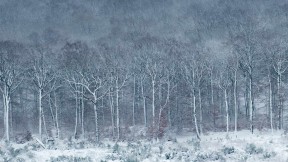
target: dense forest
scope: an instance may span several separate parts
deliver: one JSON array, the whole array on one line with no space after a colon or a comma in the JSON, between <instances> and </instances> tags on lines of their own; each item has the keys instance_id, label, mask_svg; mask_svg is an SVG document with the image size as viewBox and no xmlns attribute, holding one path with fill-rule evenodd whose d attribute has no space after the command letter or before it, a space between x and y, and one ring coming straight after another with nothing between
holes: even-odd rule
<instances>
[{"instance_id":1,"label":"dense forest","mask_svg":"<svg viewBox=\"0 0 288 162\"><path fill-rule=\"evenodd\" d=\"M134 0L86 0L80 1L70 0L0 0L0 7L0 87L1 93L0 126L1 138L12 141L17 134L28 131L42 138L55 137L91 138L97 142L106 137L117 140L122 140L131 136L131 129L144 128L143 137L162 138L168 130L180 133L184 129L190 129L200 139L202 134L208 131L235 131L248 128L252 134L255 129L287 129L288 60L288 2L281 0Z\"/></svg>"}]
</instances>

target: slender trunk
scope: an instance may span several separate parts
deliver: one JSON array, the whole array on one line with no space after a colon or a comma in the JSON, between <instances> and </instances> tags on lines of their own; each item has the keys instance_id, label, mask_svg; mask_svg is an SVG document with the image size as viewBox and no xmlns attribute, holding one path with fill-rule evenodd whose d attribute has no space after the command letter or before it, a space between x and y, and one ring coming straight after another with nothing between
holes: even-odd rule
<instances>
[{"instance_id":1,"label":"slender trunk","mask_svg":"<svg viewBox=\"0 0 288 162\"><path fill-rule=\"evenodd\" d=\"M81 90L82 93L81 98L81 127L82 137L85 138L84 122L84 112L85 108L84 101L84 89L82 85Z\"/></svg>"},{"instance_id":2,"label":"slender trunk","mask_svg":"<svg viewBox=\"0 0 288 162\"><path fill-rule=\"evenodd\" d=\"M168 107L168 128L170 129L172 125L171 114L171 109L169 104Z\"/></svg>"},{"instance_id":3,"label":"slender trunk","mask_svg":"<svg viewBox=\"0 0 288 162\"><path fill-rule=\"evenodd\" d=\"M75 119L74 134L74 138L77 138L77 134L78 120L78 95L76 91L75 96ZM77 92L77 87L76 90Z\"/></svg>"},{"instance_id":4,"label":"slender trunk","mask_svg":"<svg viewBox=\"0 0 288 162\"><path fill-rule=\"evenodd\" d=\"M132 125L135 126L135 103L136 89L136 83L135 76L134 74L133 83L133 103L132 114L133 112L132 117Z\"/></svg>"},{"instance_id":5,"label":"slender trunk","mask_svg":"<svg viewBox=\"0 0 288 162\"><path fill-rule=\"evenodd\" d=\"M213 73L211 69L210 77L210 81L211 95L211 106L213 110L213 124L215 128L216 125L216 106L214 104L214 97L213 82Z\"/></svg>"},{"instance_id":6,"label":"slender trunk","mask_svg":"<svg viewBox=\"0 0 288 162\"><path fill-rule=\"evenodd\" d=\"M252 86L252 75L251 77L252 73L250 68L250 72L249 75L250 73L249 84L249 105L250 121L250 129L252 133L254 132L253 117L254 113L253 106L253 96L252 89L253 91Z\"/></svg>"},{"instance_id":7,"label":"slender trunk","mask_svg":"<svg viewBox=\"0 0 288 162\"><path fill-rule=\"evenodd\" d=\"M147 122L146 107L146 99L144 93L144 88L143 81L141 78L141 90L143 102L143 108L144 120L144 124L146 128L147 126Z\"/></svg>"},{"instance_id":8,"label":"slender trunk","mask_svg":"<svg viewBox=\"0 0 288 162\"><path fill-rule=\"evenodd\" d=\"M245 86L245 95L244 93L245 101L245 108L246 112L245 110L246 113L245 113L247 120L249 116L249 88L248 81L249 83L248 78L247 76Z\"/></svg>"},{"instance_id":9,"label":"slender trunk","mask_svg":"<svg viewBox=\"0 0 288 162\"><path fill-rule=\"evenodd\" d=\"M200 127L200 134L204 133L203 132L203 118L202 105L202 101L201 90L199 86L198 94L199 102L199 106L200 116L199 121L200 125L199 123Z\"/></svg>"},{"instance_id":10,"label":"slender trunk","mask_svg":"<svg viewBox=\"0 0 288 162\"><path fill-rule=\"evenodd\" d=\"M42 140L42 89L38 89L38 102L39 116L39 132L40 140Z\"/></svg>"},{"instance_id":11,"label":"slender trunk","mask_svg":"<svg viewBox=\"0 0 288 162\"><path fill-rule=\"evenodd\" d=\"M235 127L234 131L237 132L237 127L238 123L237 125L238 117L238 110L237 95L237 70L235 70L234 75L234 92L233 90L234 96L234 118L235 116L234 123L234 127Z\"/></svg>"},{"instance_id":12,"label":"slender trunk","mask_svg":"<svg viewBox=\"0 0 288 162\"><path fill-rule=\"evenodd\" d=\"M102 97L101 99L101 103L102 117L102 124L104 128L105 125L105 116L104 103L104 97Z\"/></svg>"},{"instance_id":13,"label":"slender trunk","mask_svg":"<svg viewBox=\"0 0 288 162\"><path fill-rule=\"evenodd\" d=\"M226 115L226 131L228 134L229 130L229 114L228 101L227 90L228 89L224 88L224 97L225 101Z\"/></svg>"},{"instance_id":14,"label":"slender trunk","mask_svg":"<svg viewBox=\"0 0 288 162\"><path fill-rule=\"evenodd\" d=\"M94 104L93 109L94 107L95 122L95 131L96 141L98 144L99 140L99 134L98 121L98 117L97 102L96 104L97 100L97 94L95 93L93 94L94 98Z\"/></svg>"},{"instance_id":15,"label":"slender trunk","mask_svg":"<svg viewBox=\"0 0 288 162\"><path fill-rule=\"evenodd\" d=\"M112 134L113 139L115 135L114 129L115 131L114 120L114 108L113 97L111 92L109 89L109 100L110 106L111 116L111 120Z\"/></svg>"},{"instance_id":16,"label":"slender trunk","mask_svg":"<svg viewBox=\"0 0 288 162\"><path fill-rule=\"evenodd\" d=\"M3 100L4 110L4 115L5 135L7 141L11 140L10 139L9 130L9 115L10 110L9 106L10 100L8 89L8 87L4 86Z\"/></svg>"},{"instance_id":17,"label":"slender trunk","mask_svg":"<svg viewBox=\"0 0 288 162\"><path fill-rule=\"evenodd\" d=\"M196 108L196 96L193 92L193 98L192 103L193 107L192 105L193 109L194 122L197 135L197 138L200 139L200 135L198 127L197 119Z\"/></svg>"},{"instance_id":18,"label":"slender trunk","mask_svg":"<svg viewBox=\"0 0 288 162\"><path fill-rule=\"evenodd\" d=\"M59 126L58 111L58 107L56 97L57 99L56 94L56 93L54 90L54 99L55 113L55 118L56 126L57 134L57 138L60 138L60 131Z\"/></svg>"},{"instance_id":19,"label":"slender trunk","mask_svg":"<svg viewBox=\"0 0 288 162\"><path fill-rule=\"evenodd\" d=\"M152 125L153 129L155 125L155 81L153 77L152 79Z\"/></svg>"},{"instance_id":20,"label":"slender trunk","mask_svg":"<svg viewBox=\"0 0 288 162\"><path fill-rule=\"evenodd\" d=\"M49 94L49 107L52 118L53 124L56 129L56 122L53 110L53 107L51 101L51 94Z\"/></svg>"},{"instance_id":21,"label":"slender trunk","mask_svg":"<svg viewBox=\"0 0 288 162\"><path fill-rule=\"evenodd\" d=\"M41 112L42 116L43 120L42 118L43 121L43 124L46 136L48 137L47 125L46 124L45 115L43 109L42 110L42 114Z\"/></svg>"},{"instance_id":22,"label":"slender trunk","mask_svg":"<svg viewBox=\"0 0 288 162\"><path fill-rule=\"evenodd\" d=\"M168 82L167 85L167 93L166 100L163 106L161 104L160 107L158 119L158 133L160 133L161 125L162 121L161 120L162 113L166 106L168 106L169 102L170 94L170 82Z\"/></svg>"},{"instance_id":23,"label":"slender trunk","mask_svg":"<svg viewBox=\"0 0 288 162\"><path fill-rule=\"evenodd\" d=\"M119 106L119 90L118 79L119 79L117 75L116 82L116 120L117 134L117 142L120 138L120 121Z\"/></svg>"},{"instance_id":24,"label":"slender trunk","mask_svg":"<svg viewBox=\"0 0 288 162\"><path fill-rule=\"evenodd\" d=\"M10 120L9 123L10 124L9 129L10 129L9 132L9 139L12 134L13 137L13 112L12 105L10 101L10 98L9 100L9 104L8 102L9 106L9 110L8 108L9 112L8 110L9 114L8 113L9 117Z\"/></svg>"},{"instance_id":25,"label":"slender trunk","mask_svg":"<svg viewBox=\"0 0 288 162\"><path fill-rule=\"evenodd\" d=\"M197 135L197 137L200 141L200 135L198 127L197 119L196 108L196 97L195 82L195 73L193 68L192 75L192 82L193 80L192 85L193 88L192 89L193 94L192 95L193 99L192 103L193 101L192 105L193 103L193 110L194 122Z\"/></svg>"},{"instance_id":26,"label":"slender trunk","mask_svg":"<svg viewBox=\"0 0 288 162\"><path fill-rule=\"evenodd\" d=\"M282 122L281 117L282 117L281 114L282 105L281 104L281 73L279 67L278 65L278 69L277 74L278 74L277 79L277 85L278 101L278 126L279 130L283 129L281 127L282 125L281 120Z\"/></svg>"},{"instance_id":27,"label":"slender trunk","mask_svg":"<svg viewBox=\"0 0 288 162\"><path fill-rule=\"evenodd\" d=\"M269 81L269 107L270 121L270 127L273 134L273 113L272 98L272 85L271 76L271 72L269 69L269 77L268 75Z\"/></svg>"}]
</instances>

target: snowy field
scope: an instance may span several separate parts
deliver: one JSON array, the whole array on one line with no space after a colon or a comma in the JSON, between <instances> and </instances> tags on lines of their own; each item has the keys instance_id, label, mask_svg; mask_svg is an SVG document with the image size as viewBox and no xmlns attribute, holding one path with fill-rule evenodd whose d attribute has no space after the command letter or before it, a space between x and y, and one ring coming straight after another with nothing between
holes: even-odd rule
<instances>
[{"instance_id":1,"label":"snowy field","mask_svg":"<svg viewBox=\"0 0 288 162\"><path fill-rule=\"evenodd\" d=\"M276 131L272 134L269 130L261 132L257 131L252 135L248 130L244 130L237 133L230 132L228 136L226 132L208 133L202 136L199 142L192 133L183 133L183 135L172 136L161 140L141 140L133 142L119 142L117 143L104 139L102 143L95 145L88 141L74 140L67 140L55 141L54 145L45 144L46 149L40 146L36 141L32 141L21 144L12 143L10 144L1 141L0 146L0 161L15 161L40 162L73 161L96 162L113 161L134 162L138 161L151 162L158 162L170 161L177 162L181 161L186 162L195 161L213 161L242 162L240 161L254 162L271 161L284 162L288 161L288 137L283 131ZM170 138L173 136L177 138Z\"/></svg>"}]
</instances>

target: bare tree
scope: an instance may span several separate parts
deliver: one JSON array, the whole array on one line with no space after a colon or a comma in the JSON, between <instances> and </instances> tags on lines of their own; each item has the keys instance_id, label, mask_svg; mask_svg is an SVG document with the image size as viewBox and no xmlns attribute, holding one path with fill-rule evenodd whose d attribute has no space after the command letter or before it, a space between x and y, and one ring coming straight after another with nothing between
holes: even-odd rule
<instances>
[{"instance_id":1,"label":"bare tree","mask_svg":"<svg viewBox=\"0 0 288 162\"><path fill-rule=\"evenodd\" d=\"M33 59L31 63L31 68L29 71L29 73L31 77L35 87L38 93L38 109L39 117L38 115L39 123L39 128L38 126L40 139L42 139L42 122L46 122L45 121L44 115L42 107L43 98L49 95L53 91L57 88L56 84L56 71L50 63L48 60L53 61L49 59L49 55L51 55L51 53L49 50L42 47L37 47L30 50L33 56ZM57 126L57 132L59 132L59 128ZM47 132L46 128L45 129Z\"/></svg>"},{"instance_id":2,"label":"bare tree","mask_svg":"<svg viewBox=\"0 0 288 162\"><path fill-rule=\"evenodd\" d=\"M23 71L21 71L21 54L26 52L25 51L24 46L16 42L4 41L0 42L0 89L2 93L2 95L4 111L3 116L4 114L4 119L5 137L8 142L10 139L10 131L9 127L11 103L11 97L12 93L16 90L22 81L21 76Z\"/></svg>"}]
</instances>

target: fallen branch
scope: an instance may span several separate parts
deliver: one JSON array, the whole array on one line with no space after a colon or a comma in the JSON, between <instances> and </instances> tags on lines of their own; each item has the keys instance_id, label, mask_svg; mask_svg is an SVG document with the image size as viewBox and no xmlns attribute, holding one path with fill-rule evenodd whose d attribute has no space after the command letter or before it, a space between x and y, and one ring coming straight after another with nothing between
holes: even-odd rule
<instances>
[{"instance_id":1,"label":"fallen branch","mask_svg":"<svg viewBox=\"0 0 288 162\"><path fill-rule=\"evenodd\" d=\"M45 150L46 148L45 146L37 137L33 136L33 140L34 138Z\"/></svg>"}]
</instances>

